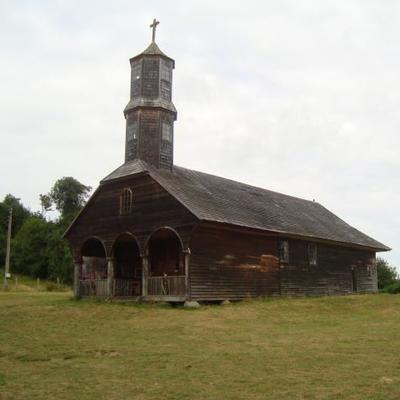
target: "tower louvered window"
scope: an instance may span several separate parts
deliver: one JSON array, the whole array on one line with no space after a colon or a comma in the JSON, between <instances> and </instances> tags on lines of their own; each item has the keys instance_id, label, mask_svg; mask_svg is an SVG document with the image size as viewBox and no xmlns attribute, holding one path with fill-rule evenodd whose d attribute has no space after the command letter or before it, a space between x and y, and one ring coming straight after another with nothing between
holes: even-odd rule
<instances>
[{"instance_id":1,"label":"tower louvered window","mask_svg":"<svg viewBox=\"0 0 400 400\"><path fill-rule=\"evenodd\" d=\"M139 96L140 95L141 77L141 73L142 65L140 61L139 61L132 64L131 75L131 98L135 96Z\"/></svg>"},{"instance_id":2,"label":"tower louvered window","mask_svg":"<svg viewBox=\"0 0 400 400\"><path fill-rule=\"evenodd\" d=\"M171 94L172 76L172 72L171 63L165 60L161 60L161 70L160 91L162 99L171 100Z\"/></svg>"},{"instance_id":3,"label":"tower louvered window","mask_svg":"<svg viewBox=\"0 0 400 400\"><path fill-rule=\"evenodd\" d=\"M126 215L131 214L133 206L133 193L131 189L129 188L124 188L121 193L120 198L120 215Z\"/></svg>"},{"instance_id":4,"label":"tower louvered window","mask_svg":"<svg viewBox=\"0 0 400 400\"><path fill-rule=\"evenodd\" d=\"M172 127L170 124L163 122L162 125L162 140L167 142L172 143Z\"/></svg>"}]
</instances>

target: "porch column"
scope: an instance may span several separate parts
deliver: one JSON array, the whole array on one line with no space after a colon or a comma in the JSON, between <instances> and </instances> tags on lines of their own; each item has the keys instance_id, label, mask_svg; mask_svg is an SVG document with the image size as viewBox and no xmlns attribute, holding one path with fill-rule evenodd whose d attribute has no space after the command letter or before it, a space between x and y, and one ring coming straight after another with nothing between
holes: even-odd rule
<instances>
[{"instance_id":1,"label":"porch column","mask_svg":"<svg viewBox=\"0 0 400 400\"><path fill-rule=\"evenodd\" d=\"M113 297L114 275L114 258L110 258L107 258L107 297L111 299Z\"/></svg>"},{"instance_id":2,"label":"porch column","mask_svg":"<svg viewBox=\"0 0 400 400\"><path fill-rule=\"evenodd\" d=\"M80 259L74 261L74 265L73 284L73 289L74 297L77 299L81 298L80 297L80 279L82 264L82 260Z\"/></svg>"},{"instance_id":3,"label":"porch column","mask_svg":"<svg viewBox=\"0 0 400 400\"><path fill-rule=\"evenodd\" d=\"M148 295L148 257L145 255L143 255L142 258L142 296L145 297Z\"/></svg>"},{"instance_id":4,"label":"porch column","mask_svg":"<svg viewBox=\"0 0 400 400\"><path fill-rule=\"evenodd\" d=\"M185 283L186 295L189 300L191 296L190 292L189 270L190 253L190 249L189 248L183 251L184 255L184 259L185 277Z\"/></svg>"}]
</instances>

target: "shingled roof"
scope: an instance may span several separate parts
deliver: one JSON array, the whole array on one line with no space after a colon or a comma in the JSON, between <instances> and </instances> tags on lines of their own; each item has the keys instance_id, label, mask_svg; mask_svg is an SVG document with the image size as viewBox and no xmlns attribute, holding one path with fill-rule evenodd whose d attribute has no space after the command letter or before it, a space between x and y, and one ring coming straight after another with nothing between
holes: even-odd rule
<instances>
[{"instance_id":1,"label":"shingled roof","mask_svg":"<svg viewBox=\"0 0 400 400\"><path fill-rule=\"evenodd\" d=\"M222 223L285 234L326 240L360 246L364 246L379 251L386 251L390 248L359 231L348 224L317 202L306 200L253 186L216 176L176 166L172 171L157 169L140 160L136 160L123 164L100 182L104 183L139 173L147 173L196 216L200 220Z\"/></svg>"},{"instance_id":2,"label":"shingled roof","mask_svg":"<svg viewBox=\"0 0 400 400\"><path fill-rule=\"evenodd\" d=\"M164 53L161 50L155 42L152 42L144 51L137 55L131 58L130 61L135 60L143 56L161 56L171 61L172 61L173 65L175 65L175 61Z\"/></svg>"}]
</instances>

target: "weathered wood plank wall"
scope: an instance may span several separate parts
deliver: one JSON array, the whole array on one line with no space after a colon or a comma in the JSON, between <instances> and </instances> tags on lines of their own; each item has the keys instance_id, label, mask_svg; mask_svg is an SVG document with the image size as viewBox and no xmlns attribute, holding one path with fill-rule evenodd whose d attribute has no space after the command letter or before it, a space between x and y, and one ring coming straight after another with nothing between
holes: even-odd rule
<instances>
[{"instance_id":1,"label":"weathered wood plank wall","mask_svg":"<svg viewBox=\"0 0 400 400\"><path fill-rule=\"evenodd\" d=\"M259 296L267 296L280 294L284 296L311 296L353 294L353 280L352 269L355 268L357 293L373 293L377 291L377 276L375 266L375 252L318 243L317 265L310 265L308 251L308 241L289 239L289 264L279 263L278 254L279 237L252 235L247 231L242 233L214 227L201 227L194 231L191 242L190 277L191 298L199 300L223 299L225 298L236 299Z\"/></svg>"},{"instance_id":2,"label":"weathered wood plank wall","mask_svg":"<svg viewBox=\"0 0 400 400\"><path fill-rule=\"evenodd\" d=\"M79 218L79 224L76 224L66 236L77 250L88 237L95 236L101 239L107 247L107 256L111 256L111 248L114 241L119 235L125 232L131 232L138 240L141 251L144 251L145 244L151 233L160 227L169 226L177 231L185 246L188 245L190 234L197 221L195 217L148 175L140 175L102 185L95 196ZM126 187L130 187L133 191L133 209L131 215L119 215L119 201L121 190Z\"/></svg>"},{"instance_id":3,"label":"weathered wood plank wall","mask_svg":"<svg viewBox=\"0 0 400 400\"><path fill-rule=\"evenodd\" d=\"M257 296L274 295L279 294L279 271L277 238L268 238L257 235L252 235L247 233L233 232L223 229L201 227L193 232L190 246L191 250L189 273L189 277L191 298L199 300L224 299L238 299Z\"/></svg>"},{"instance_id":4,"label":"weathered wood plank wall","mask_svg":"<svg viewBox=\"0 0 400 400\"><path fill-rule=\"evenodd\" d=\"M308 261L308 255L307 250L308 242L293 239L289 241L289 263L281 267L281 294L286 296L323 295L330 295L349 294L353 293L352 268L355 268L357 289L358 293L372 293L377 291L377 278L375 266L375 254L372 252L342 247L323 244L318 244L318 248L317 265L310 265Z\"/></svg>"}]
</instances>

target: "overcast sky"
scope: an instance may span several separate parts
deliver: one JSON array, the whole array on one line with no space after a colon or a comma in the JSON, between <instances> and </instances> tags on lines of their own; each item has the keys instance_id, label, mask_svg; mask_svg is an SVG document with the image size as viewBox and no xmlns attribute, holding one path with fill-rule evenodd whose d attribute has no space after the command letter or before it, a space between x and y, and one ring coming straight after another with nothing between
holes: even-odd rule
<instances>
[{"instance_id":1,"label":"overcast sky","mask_svg":"<svg viewBox=\"0 0 400 400\"><path fill-rule=\"evenodd\" d=\"M400 22L400 1L377 0L227 1L137 1L133 0L81 1L0 0L0 104L1 166L0 197L12 193L33 210L39 209L39 193L46 193L58 178L70 175L95 188L100 180L123 162L125 123L122 112L128 101L130 78L129 58L144 50L151 41L150 23L154 17L161 21L157 33L157 42L162 50L175 60L173 100L178 110L178 119L175 125L175 163L180 165L308 199L315 199L352 225L394 249L382 256L400 268L400 136Z\"/></svg>"}]
</instances>

